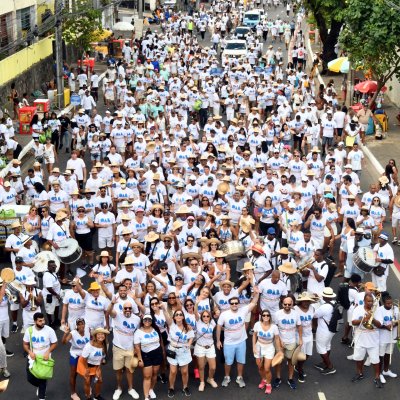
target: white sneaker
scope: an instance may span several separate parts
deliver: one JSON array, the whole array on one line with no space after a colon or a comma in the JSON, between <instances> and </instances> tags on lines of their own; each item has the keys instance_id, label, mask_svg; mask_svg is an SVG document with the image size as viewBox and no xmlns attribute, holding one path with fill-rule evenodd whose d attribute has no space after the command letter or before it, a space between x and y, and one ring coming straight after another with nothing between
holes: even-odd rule
<instances>
[{"instance_id":1,"label":"white sneaker","mask_svg":"<svg viewBox=\"0 0 400 400\"><path fill-rule=\"evenodd\" d=\"M370 359L368 356L364 364L364 366L368 367L369 366L371 365Z\"/></svg>"},{"instance_id":2,"label":"white sneaker","mask_svg":"<svg viewBox=\"0 0 400 400\"><path fill-rule=\"evenodd\" d=\"M390 370L386 371L383 371L383 375L388 376L394 378L398 377L396 376L398 375Z\"/></svg>"},{"instance_id":3,"label":"white sneaker","mask_svg":"<svg viewBox=\"0 0 400 400\"><path fill-rule=\"evenodd\" d=\"M380 374L380 380L384 385L386 382L386 380L382 374Z\"/></svg>"},{"instance_id":4,"label":"white sneaker","mask_svg":"<svg viewBox=\"0 0 400 400\"><path fill-rule=\"evenodd\" d=\"M149 391L149 395L151 399L155 399L157 397L153 389L150 389Z\"/></svg>"},{"instance_id":5,"label":"white sneaker","mask_svg":"<svg viewBox=\"0 0 400 400\"><path fill-rule=\"evenodd\" d=\"M348 356L347 357L348 360L353 360L354 359L354 355L353 354Z\"/></svg>"},{"instance_id":6,"label":"white sneaker","mask_svg":"<svg viewBox=\"0 0 400 400\"><path fill-rule=\"evenodd\" d=\"M139 399L140 396L139 395L136 391L136 390L132 388L132 389L129 390L128 393L132 398L136 400Z\"/></svg>"},{"instance_id":7,"label":"white sneaker","mask_svg":"<svg viewBox=\"0 0 400 400\"><path fill-rule=\"evenodd\" d=\"M244 380L242 376L238 376L236 379L236 383L238 384L240 388L244 388L246 385Z\"/></svg>"},{"instance_id":8,"label":"white sneaker","mask_svg":"<svg viewBox=\"0 0 400 400\"><path fill-rule=\"evenodd\" d=\"M113 400L119 400L120 397L122 393L122 390L120 389L116 389L113 395Z\"/></svg>"},{"instance_id":9,"label":"white sneaker","mask_svg":"<svg viewBox=\"0 0 400 400\"><path fill-rule=\"evenodd\" d=\"M227 387L231 381L231 380L229 376L225 376L223 379L221 386L223 387Z\"/></svg>"}]
</instances>

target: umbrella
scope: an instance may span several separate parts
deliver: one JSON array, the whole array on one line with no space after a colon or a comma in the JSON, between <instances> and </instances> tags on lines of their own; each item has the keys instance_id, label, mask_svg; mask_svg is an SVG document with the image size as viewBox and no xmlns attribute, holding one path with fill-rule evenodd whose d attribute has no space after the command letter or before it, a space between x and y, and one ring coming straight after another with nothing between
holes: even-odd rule
<instances>
[{"instance_id":1,"label":"umbrella","mask_svg":"<svg viewBox=\"0 0 400 400\"><path fill-rule=\"evenodd\" d=\"M349 63L348 57L340 57L338 58L333 60L328 63L328 69L331 71L339 73L339 72L344 73L348 73L350 64Z\"/></svg>"},{"instance_id":2,"label":"umbrella","mask_svg":"<svg viewBox=\"0 0 400 400\"><path fill-rule=\"evenodd\" d=\"M362 82L361 82L356 85L355 84L354 90L358 91L362 93L372 93L377 91L377 88L378 86L376 81L367 80ZM387 89L387 87L385 86L380 89L381 92L385 92Z\"/></svg>"},{"instance_id":3,"label":"umbrella","mask_svg":"<svg viewBox=\"0 0 400 400\"><path fill-rule=\"evenodd\" d=\"M115 24L114 25L112 29L115 31L131 31L135 29L135 27L131 24L129 22L125 22L121 21L122 22L118 22Z\"/></svg>"}]
</instances>

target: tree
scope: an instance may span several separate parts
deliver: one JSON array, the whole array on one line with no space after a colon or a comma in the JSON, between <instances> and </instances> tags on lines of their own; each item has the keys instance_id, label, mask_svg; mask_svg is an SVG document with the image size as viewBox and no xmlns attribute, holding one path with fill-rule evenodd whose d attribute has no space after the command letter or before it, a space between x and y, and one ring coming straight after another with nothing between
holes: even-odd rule
<instances>
[{"instance_id":1,"label":"tree","mask_svg":"<svg viewBox=\"0 0 400 400\"><path fill-rule=\"evenodd\" d=\"M340 43L343 49L347 51L353 69L359 68L372 77L372 80L377 81L377 91L371 100L371 104L374 102L379 92L388 81L394 76L400 79L400 15L398 11L389 6L385 0L349 0L347 7L342 13L342 15L345 26L340 36Z\"/></svg>"},{"instance_id":2,"label":"tree","mask_svg":"<svg viewBox=\"0 0 400 400\"><path fill-rule=\"evenodd\" d=\"M338 57L337 56L335 49L343 23L342 20L341 12L346 6L346 0L304 0L304 6L310 11L311 11L317 23L319 29L319 33L323 46L323 51L321 56L323 63L324 71L326 71L328 62Z\"/></svg>"},{"instance_id":3,"label":"tree","mask_svg":"<svg viewBox=\"0 0 400 400\"><path fill-rule=\"evenodd\" d=\"M93 8L93 0L74 0L73 9L71 13L67 9L63 15L63 37L66 42L75 46L78 50L78 55L90 49L90 43L94 41L94 32L102 32L102 24L101 20L102 14L102 10Z\"/></svg>"}]
</instances>

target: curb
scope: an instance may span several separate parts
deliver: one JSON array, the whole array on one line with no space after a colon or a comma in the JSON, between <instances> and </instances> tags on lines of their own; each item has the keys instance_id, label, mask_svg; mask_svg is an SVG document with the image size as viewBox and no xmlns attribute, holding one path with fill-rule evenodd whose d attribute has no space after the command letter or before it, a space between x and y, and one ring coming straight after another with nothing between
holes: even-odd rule
<instances>
[{"instance_id":1,"label":"curb","mask_svg":"<svg viewBox=\"0 0 400 400\"><path fill-rule=\"evenodd\" d=\"M27 145L25 145L18 158L21 161L27 154L31 149L35 141L31 140ZM11 162L9 162L6 167L1 170L0 175L1 178L5 178L7 175L11 166ZM73 107L74 106L70 104L56 115L60 118L61 112L68 113ZM101 82L104 77L106 73L107 72L103 72L99 77L99 83Z\"/></svg>"}]
</instances>

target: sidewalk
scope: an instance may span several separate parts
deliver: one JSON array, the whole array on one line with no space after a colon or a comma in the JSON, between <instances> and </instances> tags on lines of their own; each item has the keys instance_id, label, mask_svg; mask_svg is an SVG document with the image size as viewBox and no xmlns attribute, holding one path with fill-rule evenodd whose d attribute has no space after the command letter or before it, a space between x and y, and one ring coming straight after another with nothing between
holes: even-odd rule
<instances>
[{"instance_id":1,"label":"sidewalk","mask_svg":"<svg viewBox=\"0 0 400 400\"><path fill-rule=\"evenodd\" d=\"M371 161L378 170L379 173L382 173L384 168L390 159L398 160L400 143L400 126L397 125L396 117L399 111L399 109L385 95L383 106L389 120L388 127L388 131L384 140L375 140L373 135L367 137L367 145L363 149L364 153L369 157ZM318 71L314 78L317 89L320 83L326 84L331 78L334 82L334 86L339 98L341 83L343 79L343 74L330 72L329 75L321 76ZM308 25L304 30L307 51L309 55L308 59L311 61L313 58L313 54L310 54L310 48L313 53L321 50L321 46L309 40L308 31ZM343 99L338 100L343 101Z\"/></svg>"}]
</instances>

